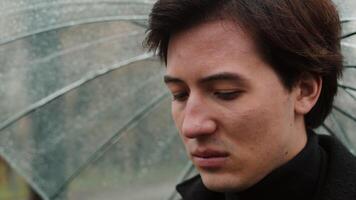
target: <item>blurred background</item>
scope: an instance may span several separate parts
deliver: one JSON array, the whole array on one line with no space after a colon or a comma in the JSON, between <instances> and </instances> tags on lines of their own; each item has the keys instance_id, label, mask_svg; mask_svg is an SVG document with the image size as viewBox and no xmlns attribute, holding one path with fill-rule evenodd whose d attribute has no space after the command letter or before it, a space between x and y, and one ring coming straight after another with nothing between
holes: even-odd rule
<instances>
[{"instance_id":1,"label":"blurred background","mask_svg":"<svg viewBox=\"0 0 356 200\"><path fill-rule=\"evenodd\" d=\"M141 47L147 25L147 17L155 0L1 0L0 5L0 180L0 200L28 199L33 200L92 200L96 199L113 200L121 199L140 200L169 200L178 199L174 188L177 183L195 173L191 164L186 157L184 150L170 116L170 97L162 81L163 66L157 58ZM339 85L339 93L336 99L333 112L317 132L337 136L354 154L356 145L356 15L356 0L335 0L341 14L343 31L342 47L345 58L345 67L344 76Z\"/></svg>"}]
</instances>

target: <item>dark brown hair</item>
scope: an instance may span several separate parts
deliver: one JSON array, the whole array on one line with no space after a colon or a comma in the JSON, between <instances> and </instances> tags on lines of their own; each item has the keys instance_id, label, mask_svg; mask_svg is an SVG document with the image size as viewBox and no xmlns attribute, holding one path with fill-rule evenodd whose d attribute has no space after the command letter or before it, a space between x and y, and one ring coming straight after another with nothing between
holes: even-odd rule
<instances>
[{"instance_id":1,"label":"dark brown hair","mask_svg":"<svg viewBox=\"0 0 356 200\"><path fill-rule=\"evenodd\" d=\"M167 62L167 51L170 38L173 34L208 20L222 18L232 19L253 37L261 54L277 73L284 86L289 90L305 75L319 77L323 79L321 94L315 106L305 117L306 127L315 128L321 125L331 110L334 97L337 91L337 79L342 75L342 57L340 51L340 22L337 10L331 0L159 0L155 3L150 15L148 33L144 44L151 50L155 50L163 61Z\"/></svg>"}]
</instances>

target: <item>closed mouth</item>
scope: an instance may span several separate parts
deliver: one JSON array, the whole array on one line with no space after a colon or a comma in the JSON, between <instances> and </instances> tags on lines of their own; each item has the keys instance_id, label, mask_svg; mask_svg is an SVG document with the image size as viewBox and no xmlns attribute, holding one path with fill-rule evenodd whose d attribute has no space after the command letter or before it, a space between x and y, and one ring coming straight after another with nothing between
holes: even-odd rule
<instances>
[{"instance_id":1,"label":"closed mouth","mask_svg":"<svg viewBox=\"0 0 356 200\"><path fill-rule=\"evenodd\" d=\"M193 163L199 168L206 169L215 169L222 168L225 164L228 159L229 154L226 152L215 150L209 149L205 149L203 150L199 150L195 151L191 154Z\"/></svg>"},{"instance_id":2,"label":"closed mouth","mask_svg":"<svg viewBox=\"0 0 356 200\"><path fill-rule=\"evenodd\" d=\"M205 150L199 150L195 151L191 154L193 157L204 158L210 158L223 157L227 157L229 154L226 152L215 150L207 149L203 149Z\"/></svg>"}]
</instances>

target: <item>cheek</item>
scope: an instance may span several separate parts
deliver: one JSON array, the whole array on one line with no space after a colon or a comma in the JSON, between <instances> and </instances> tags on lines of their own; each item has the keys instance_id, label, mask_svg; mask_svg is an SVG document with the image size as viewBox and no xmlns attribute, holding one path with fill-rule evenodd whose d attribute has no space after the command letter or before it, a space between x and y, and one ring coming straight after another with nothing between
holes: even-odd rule
<instances>
[{"instance_id":1,"label":"cheek","mask_svg":"<svg viewBox=\"0 0 356 200\"><path fill-rule=\"evenodd\" d=\"M234 120L230 120L230 124L227 124L230 134L227 136L231 138L229 139L234 142L234 146L242 148L246 150L258 150L258 149L262 150L269 146L273 142L277 136L279 131L279 124L281 123L274 114L276 113L269 109L262 106L254 109L246 110L236 113L232 113L231 116Z\"/></svg>"},{"instance_id":2,"label":"cheek","mask_svg":"<svg viewBox=\"0 0 356 200\"><path fill-rule=\"evenodd\" d=\"M267 113L262 110L257 109L253 109L249 110L245 110L238 113L231 113L230 118L234 119L230 121L230 124L226 124L230 130L231 131L228 131L233 133L228 135L236 142L246 145L250 143L251 142L258 142L262 134L261 133L265 128L268 124L268 120L264 119L264 115Z\"/></svg>"},{"instance_id":3,"label":"cheek","mask_svg":"<svg viewBox=\"0 0 356 200\"><path fill-rule=\"evenodd\" d=\"M246 109L238 111L231 111L229 115L230 120L228 124L226 124L229 134L227 134L228 140L233 142L235 147L240 148L247 153L251 151L258 152L266 153L271 150L271 146L275 144L278 145L279 141L277 140L284 140L282 135L285 129L285 124L283 123L288 123L289 120L286 113L288 113L278 107L283 107L283 105L261 104L250 109Z\"/></svg>"}]
</instances>

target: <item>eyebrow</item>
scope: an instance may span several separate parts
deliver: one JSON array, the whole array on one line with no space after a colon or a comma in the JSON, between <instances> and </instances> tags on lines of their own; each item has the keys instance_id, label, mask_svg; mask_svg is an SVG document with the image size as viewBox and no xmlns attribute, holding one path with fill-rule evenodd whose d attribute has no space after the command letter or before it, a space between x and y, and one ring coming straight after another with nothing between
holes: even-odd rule
<instances>
[{"instance_id":1,"label":"eyebrow","mask_svg":"<svg viewBox=\"0 0 356 200\"><path fill-rule=\"evenodd\" d=\"M229 72L223 72L211 75L210 75L199 80L198 82L201 84L203 84L218 81L233 81L238 83L243 84L247 82L247 79L238 74ZM183 83L185 82L181 79L176 77L168 76L170 75L165 75L164 77L164 81L166 84L173 83Z\"/></svg>"},{"instance_id":2,"label":"eyebrow","mask_svg":"<svg viewBox=\"0 0 356 200\"><path fill-rule=\"evenodd\" d=\"M166 84L173 83L184 83L184 81L178 78L167 75L164 76L164 81Z\"/></svg>"},{"instance_id":3,"label":"eyebrow","mask_svg":"<svg viewBox=\"0 0 356 200\"><path fill-rule=\"evenodd\" d=\"M231 81L243 84L243 83L247 82L247 79L246 79L239 74L228 72L221 72L216 74L210 75L199 80L199 83L203 84L206 83L218 81Z\"/></svg>"}]
</instances>

